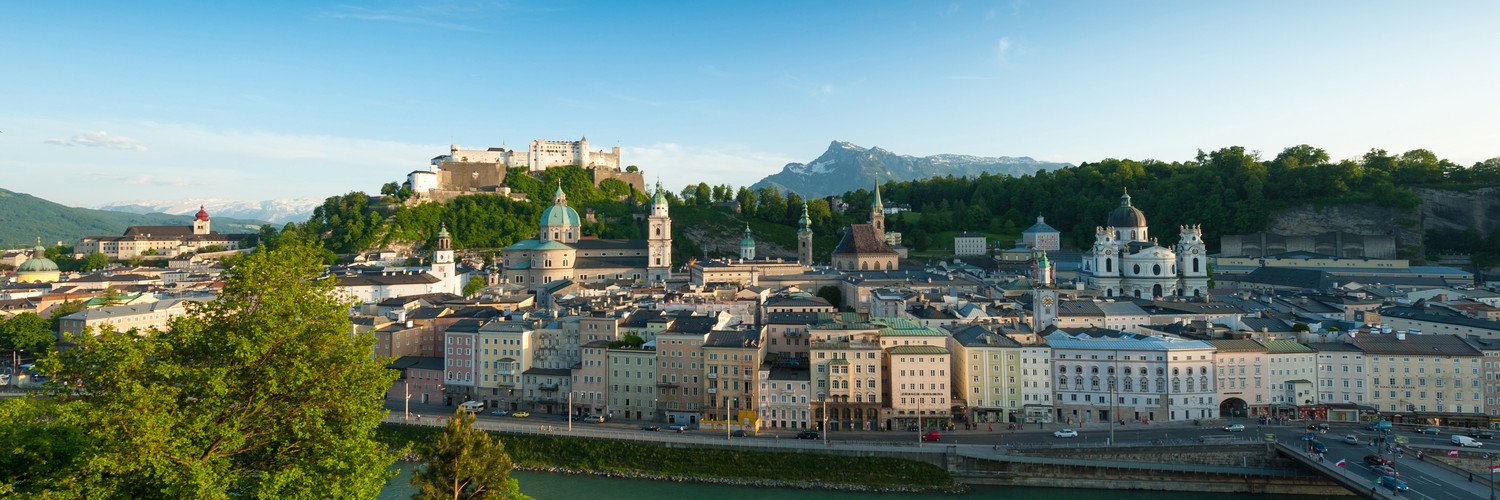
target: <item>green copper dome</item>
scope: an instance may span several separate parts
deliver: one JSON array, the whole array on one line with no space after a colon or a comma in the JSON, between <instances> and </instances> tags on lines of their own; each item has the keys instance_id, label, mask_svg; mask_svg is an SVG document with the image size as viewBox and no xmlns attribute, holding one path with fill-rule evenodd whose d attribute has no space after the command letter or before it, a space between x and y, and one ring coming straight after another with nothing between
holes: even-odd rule
<instances>
[{"instance_id":1,"label":"green copper dome","mask_svg":"<svg viewBox=\"0 0 1500 500\"><path fill-rule=\"evenodd\" d=\"M580 218L576 210L566 205L553 205L544 210L539 221L542 226L580 226Z\"/></svg>"},{"instance_id":2,"label":"green copper dome","mask_svg":"<svg viewBox=\"0 0 1500 500\"><path fill-rule=\"evenodd\" d=\"M45 248L39 245L34 248L34 257L25 261L17 268L17 272L56 272L60 269L55 262L45 257Z\"/></svg>"},{"instance_id":3,"label":"green copper dome","mask_svg":"<svg viewBox=\"0 0 1500 500\"><path fill-rule=\"evenodd\" d=\"M740 243L740 247L755 247L755 242L752 236L750 229L747 224L744 231L744 235Z\"/></svg>"}]
</instances>

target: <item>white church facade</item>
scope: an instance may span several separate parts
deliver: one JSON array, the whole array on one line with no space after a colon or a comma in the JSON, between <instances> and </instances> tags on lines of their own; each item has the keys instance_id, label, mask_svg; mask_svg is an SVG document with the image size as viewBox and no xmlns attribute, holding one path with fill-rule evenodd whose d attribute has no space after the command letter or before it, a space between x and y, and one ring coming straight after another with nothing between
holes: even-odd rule
<instances>
[{"instance_id":1,"label":"white church facade","mask_svg":"<svg viewBox=\"0 0 1500 500\"><path fill-rule=\"evenodd\" d=\"M1096 228L1095 244L1082 258L1079 276L1086 287L1099 291L1107 297L1155 298L1176 296L1203 297L1209 292L1206 248L1203 241L1201 225L1181 226L1176 249L1162 246L1149 236L1146 218L1143 212L1133 206L1128 192L1121 196L1121 205L1110 213L1106 226Z\"/></svg>"}]
</instances>

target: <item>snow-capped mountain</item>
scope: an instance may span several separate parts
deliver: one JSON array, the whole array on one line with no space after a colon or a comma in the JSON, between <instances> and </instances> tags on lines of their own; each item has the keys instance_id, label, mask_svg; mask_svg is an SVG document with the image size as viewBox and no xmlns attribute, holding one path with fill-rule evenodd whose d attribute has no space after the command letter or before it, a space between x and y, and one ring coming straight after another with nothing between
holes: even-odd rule
<instances>
[{"instance_id":1,"label":"snow-capped mountain","mask_svg":"<svg viewBox=\"0 0 1500 500\"><path fill-rule=\"evenodd\" d=\"M97 209L146 214L151 213L182 214L194 214L202 205L211 216L220 216L229 218L261 220L276 224L283 224L287 222L302 222L308 219L315 208L322 204L324 200L312 199L278 199L257 201L228 200L209 198L199 199L159 200L134 200L114 202L97 207Z\"/></svg>"},{"instance_id":2,"label":"snow-capped mountain","mask_svg":"<svg viewBox=\"0 0 1500 500\"><path fill-rule=\"evenodd\" d=\"M869 189L875 182L914 180L947 175L975 177L984 172L1017 176L1035 173L1039 170L1053 170L1070 164L1039 161L1029 157L985 157L949 154L920 157L896 154L878 147L866 148L842 141L833 141L822 155L810 163L788 163L783 170L760 181L752 187L773 186L805 196L835 195L861 188Z\"/></svg>"}]
</instances>

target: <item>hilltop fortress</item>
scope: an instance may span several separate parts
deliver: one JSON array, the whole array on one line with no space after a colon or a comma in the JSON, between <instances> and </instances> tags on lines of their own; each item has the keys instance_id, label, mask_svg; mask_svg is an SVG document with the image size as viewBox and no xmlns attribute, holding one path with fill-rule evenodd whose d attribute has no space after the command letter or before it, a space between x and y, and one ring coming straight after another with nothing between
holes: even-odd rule
<instances>
[{"instance_id":1,"label":"hilltop fortress","mask_svg":"<svg viewBox=\"0 0 1500 500\"><path fill-rule=\"evenodd\" d=\"M492 193L515 197L524 196L519 194L513 195L504 183L509 168L525 167L531 172L539 172L551 168L565 166L579 166L591 171L593 184L597 185L605 179L618 179L640 192L647 192L644 177L639 171L629 172L622 167L621 148L617 146L608 151L590 151L588 138L584 137L577 141L532 140L527 151L520 151L503 147L483 149L462 149L457 143L451 146L448 154L434 157L428 170L417 170L408 174L407 185L411 188L416 201L444 201L460 195L479 193Z\"/></svg>"}]
</instances>

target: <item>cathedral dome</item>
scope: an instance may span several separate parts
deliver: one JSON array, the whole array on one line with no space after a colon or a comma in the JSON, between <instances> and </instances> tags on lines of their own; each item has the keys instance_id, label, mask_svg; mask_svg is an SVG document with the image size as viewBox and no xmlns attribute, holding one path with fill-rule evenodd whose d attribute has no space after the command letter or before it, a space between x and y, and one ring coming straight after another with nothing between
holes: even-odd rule
<instances>
[{"instance_id":1,"label":"cathedral dome","mask_svg":"<svg viewBox=\"0 0 1500 500\"><path fill-rule=\"evenodd\" d=\"M1116 228L1137 227L1143 227L1147 226L1146 218L1143 212L1133 207L1131 203L1131 199L1127 192L1121 196L1121 205L1111 212L1108 218L1108 226Z\"/></svg>"},{"instance_id":2,"label":"cathedral dome","mask_svg":"<svg viewBox=\"0 0 1500 500\"><path fill-rule=\"evenodd\" d=\"M45 257L44 248L38 245L34 250L34 257L25 261L17 267L17 273L35 273L58 272L59 268L55 262Z\"/></svg>"},{"instance_id":3,"label":"cathedral dome","mask_svg":"<svg viewBox=\"0 0 1500 500\"><path fill-rule=\"evenodd\" d=\"M576 210L566 205L553 205L544 210L541 215L540 222L542 226L580 226L580 218Z\"/></svg>"}]
</instances>

